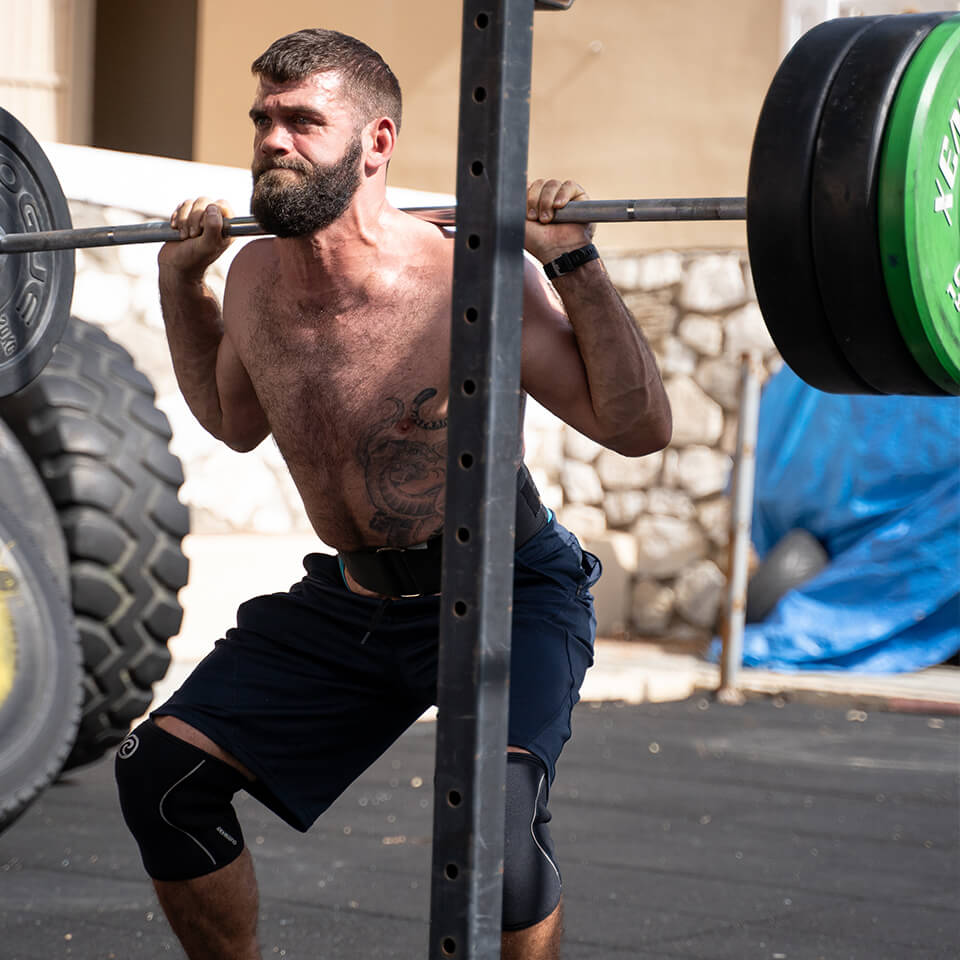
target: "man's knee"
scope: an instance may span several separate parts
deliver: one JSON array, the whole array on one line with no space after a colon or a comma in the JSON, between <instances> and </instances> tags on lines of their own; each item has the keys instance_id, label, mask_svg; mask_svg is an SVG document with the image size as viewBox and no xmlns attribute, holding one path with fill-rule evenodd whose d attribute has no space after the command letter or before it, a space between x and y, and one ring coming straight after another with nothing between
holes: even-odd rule
<instances>
[{"instance_id":1,"label":"man's knee","mask_svg":"<svg viewBox=\"0 0 960 960\"><path fill-rule=\"evenodd\" d=\"M242 833L231 803L233 796L247 781L241 773L222 761L166 731L148 720L131 733L118 748L115 770L123 816L139 846L146 872L155 880L178 881L193 879L226 866L238 857L244 848Z\"/></svg>"},{"instance_id":2,"label":"man's knee","mask_svg":"<svg viewBox=\"0 0 960 960\"><path fill-rule=\"evenodd\" d=\"M562 887L560 873L555 860L548 824L551 818L547 807L548 787L546 772L541 762L531 754L510 752L507 760L505 837L502 929L510 931L528 928L540 922L552 913L560 902Z\"/></svg>"}]
</instances>

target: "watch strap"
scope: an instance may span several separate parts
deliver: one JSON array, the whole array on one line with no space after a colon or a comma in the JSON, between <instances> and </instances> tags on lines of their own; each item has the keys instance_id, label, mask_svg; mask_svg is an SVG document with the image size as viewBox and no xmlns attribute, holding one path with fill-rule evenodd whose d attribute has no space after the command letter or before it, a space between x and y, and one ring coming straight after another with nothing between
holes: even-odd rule
<instances>
[{"instance_id":1,"label":"watch strap","mask_svg":"<svg viewBox=\"0 0 960 960\"><path fill-rule=\"evenodd\" d=\"M577 249L563 253L562 255L544 264L544 270L548 278L552 280L570 273L586 263L599 258L599 253L595 245L591 243Z\"/></svg>"}]
</instances>

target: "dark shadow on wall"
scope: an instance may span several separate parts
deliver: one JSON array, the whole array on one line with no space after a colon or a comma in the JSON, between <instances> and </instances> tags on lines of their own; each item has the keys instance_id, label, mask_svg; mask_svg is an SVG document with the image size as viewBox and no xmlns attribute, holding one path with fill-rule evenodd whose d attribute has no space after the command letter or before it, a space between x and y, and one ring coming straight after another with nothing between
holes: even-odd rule
<instances>
[{"instance_id":1,"label":"dark shadow on wall","mask_svg":"<svg viewBox=\"0 0 960 960\"><path fill-rule=\"evenodd\" d=\"M103 148L192 160L197 40L197 0L98 0L96 12L93 129L92 145Z\"/></svg>"}]
</instances>

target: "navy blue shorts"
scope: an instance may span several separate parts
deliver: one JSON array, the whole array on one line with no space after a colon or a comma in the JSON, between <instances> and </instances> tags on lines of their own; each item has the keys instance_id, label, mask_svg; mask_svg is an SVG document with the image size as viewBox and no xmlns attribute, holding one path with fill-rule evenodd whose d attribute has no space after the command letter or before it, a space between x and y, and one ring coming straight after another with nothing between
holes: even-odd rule
<instances>
[{"instance_id":1,"label":"navy blue shorts","mask_svg":"<svg viewBox=\"0 0 960 960\"><path fill-rule=\"evenodd\" d=\"M256 774L247 790L294 828L304 830L436 700L439 596L389 600L372 634L361 644L382 601L353 594L345 587L336 557L312 553L303 560L307 575L287 592L258 597L239 606L236 624L169 700L151 715L174 715L199 730ZM590 588L600 576L599 560L581 548L573 535L553 520L516 552L514 590L508 744L528 750L542 760L553 780L557 758L570 734L570 718L585 672L592 662L596 624Z\"/></svg>"}]
</instances>

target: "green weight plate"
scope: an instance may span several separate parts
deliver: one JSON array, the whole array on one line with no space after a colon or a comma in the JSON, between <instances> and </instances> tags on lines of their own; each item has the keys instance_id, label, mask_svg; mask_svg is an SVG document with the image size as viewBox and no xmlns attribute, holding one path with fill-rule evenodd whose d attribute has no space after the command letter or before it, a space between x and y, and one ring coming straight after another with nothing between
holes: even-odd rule
<instances>
[{"instance_id":1,"label":"green weight plate","mask_svg":"<svg viewBox=\"0 0 960 960\"><path fill-rule=\"evenodd\" d=\"M9 395L29 383L45 365L61 335L69 317L74 281L74 255L72 250L0 255L0 396ZM71 224L68 206L53 168L35 139L12 115L0 108L0 234L69 228Z\"/></svg>"},{"instance_id":2,"label":"green weight plate","mask_svg":"<svg viewBox=\"0 0 960 960\"><path fill-rule=\"evenodd\" d=\"M858 375L839 347L830 328L818 286L813 255L810 216L811 173L822 111L835 75L858 37L879 19L875 17L833 19L818 25L799 39L778 68L762 106L752 147L747 190L747 233L749 253L758 302L771 335L785 362L810 386L830 393L873 394L878 392Z\"/></svg>"},{"instance_id":3,"label":"green weight plate","mask_svg":"<svg viewBox=\"0 0 960 960\"><path fill-rule=\"evenodd\" d=\"M960 395L960 185L960 18L955 16L932 31L908 66L889 117L881 159L878 208L879 238L884 278L899 328L909 349L929 378L949 394Z\"/></svg>"},{"instance_id":4,"label":"green weight plate","mask_svg":"<svg viewBox=\"0 0 960 960\"><path fill-rule=\"evenodd\" d=\"M943 395L941 388L926 375L904 343L886 291L878 243L877 188L882 144L890 111L902 77L922 43L950 14L895 15L881 19L858 37L836 75L821 118L811 194L811 215L814 255L820 291L834 337L851 365L865 381L884 394Z\"/></svg>"}]
</instances>

